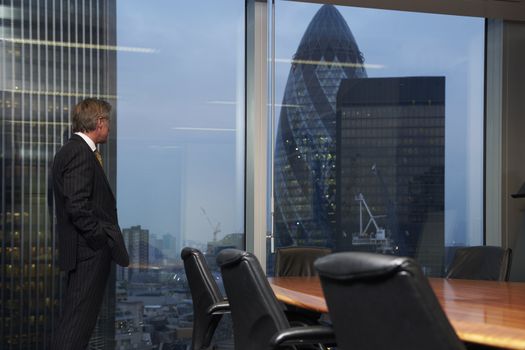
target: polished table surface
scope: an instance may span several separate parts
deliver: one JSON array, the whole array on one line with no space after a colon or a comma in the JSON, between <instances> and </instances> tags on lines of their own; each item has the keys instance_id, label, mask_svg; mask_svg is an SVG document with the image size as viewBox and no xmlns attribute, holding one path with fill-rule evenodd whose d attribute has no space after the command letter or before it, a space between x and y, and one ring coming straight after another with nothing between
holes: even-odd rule
<instances>
[{"instance_id":1,"label":"polished table surface","mask_svg":"<svg viewBox=\"0 0 525 350\"><path fill-rule=\"evenodd\" d=\"M460 339L468 342L509 349L525 349L525 283L461 280L429 278L430 283L439 301ZM324 313L328 312L319 279L315 277L277 277L268 279L279 301L302 308Z\"/></svg>"}]
</instances>

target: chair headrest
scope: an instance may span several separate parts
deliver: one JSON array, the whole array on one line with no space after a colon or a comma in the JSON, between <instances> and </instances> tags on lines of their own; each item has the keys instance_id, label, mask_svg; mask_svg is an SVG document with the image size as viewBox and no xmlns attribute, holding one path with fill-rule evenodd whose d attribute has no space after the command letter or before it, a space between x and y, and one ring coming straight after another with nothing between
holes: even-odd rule
<instances>
[{"instance_id":1,"label":"chair headrest","mask_svg":"<svg viewBox=\"0 0 525 350\"><path fill-rule=\"evenodd\" d=\"M248 258L252 256L252 254L238 249L228 248L220 251L216 258L217 264L221 267L223 267L236 264L240 262L244 259Z\"/></svg>"},{"instance_id":2,"label":"chair headrest","mask_svg":"<svg viewBox=\"0 0 525 350\"><path fill-rule=\"evenodd\" d=\"M195 248L190 247L186 247L182 249L181 253L181 257L184 261L193 255L198 255L202 254L201 251Z\"/></svg>"},{"instance_id":3,"label":"chair headrest","mask_svg":"<svg viewBox=\"0 0 525 350\"><path fill-rule=\"evenodd\" d=\"M317 259L314 265L320 275L339 280L347 280L369 278L374 278L382 276L390 275L402 270L409 271L418 266L411 258L361 252L342 252L336 253Z\"/></svg>"}]
</instances>

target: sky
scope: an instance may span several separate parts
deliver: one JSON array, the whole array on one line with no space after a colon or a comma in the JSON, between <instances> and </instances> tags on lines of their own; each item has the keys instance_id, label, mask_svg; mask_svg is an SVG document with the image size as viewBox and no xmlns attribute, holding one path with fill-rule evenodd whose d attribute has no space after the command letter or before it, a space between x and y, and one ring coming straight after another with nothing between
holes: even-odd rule
<instances>
[{"instance_id":1,"label":"sky","mask_svg":"<svg viewBox=\"0 0 525 350\"><path fill-rule=\"evenodd\" d=\"M244 107L244 0L209 0L197 2L164 0L117 0L117 38L119 46L148 48L153 49L152 53L118 52L118 72L118 198L120 223L123 228L139 224L154 234L169 234L191 240L203 242L211 240L214 226L220 225L219 239L226 234L243 231ZM368 77L414 76L446 76L446 220L446 244L478 244L482 234L482 191L483 63L484 20L477 18L409 13L344 7L337 7L346 20L367 63L382 67L368 70ZM283 1L276 1L275 57L286 61L292 57L308 24L321 5ZM275 87L276 103L281 103L290 67L289 63L276 63Z\"/></svg>"},{"instance_id":2,"label":"sky","mask_svg":"<svg viewBox=\"0 0 525 350\"><path fill-rule=\"evenodd\" d=\"M209 11L202 11L201 5L189 3L183 6L181 1L158 1L150 2L127 0L117 2L118 44L124 46L153 48L156 53L146 54L119 52L118 61L118 189L119 217L122 228L140 224L152 233L162 235L168 233L178 237L204 242L212 239L213 228L220 224L221 232L219 239L223 234L243 231L243 181L242 177L243 161L242 147L243 127L237 128L240 116L237 101L242 80L243 41L243 9L239 1L208 1Z\"/></svg>"}]
</instances>

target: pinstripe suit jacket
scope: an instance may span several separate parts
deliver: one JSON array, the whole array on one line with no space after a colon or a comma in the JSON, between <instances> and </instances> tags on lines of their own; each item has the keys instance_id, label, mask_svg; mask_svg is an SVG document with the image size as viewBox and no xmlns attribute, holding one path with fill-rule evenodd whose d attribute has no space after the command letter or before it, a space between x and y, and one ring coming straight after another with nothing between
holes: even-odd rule
<instances>
[{"instance_id":1,"label":"pinstripe suit jacket","mask_svg":"<svg viewBox=\"0 0 525 350\"><path fill-rule=\"evenodd\" d=\"M86 142L79 135L72 135L71 139L65 143L55 156L53 164L53 183L57 221L59 256L59 266L66 271L75 269L77 262L95 255L96 251L108 244L111 248L113 259L120 265L125 266L129 265L129 259L118 223L116 201L105 174L94 153Z\"/></svg>"}]
</instances>

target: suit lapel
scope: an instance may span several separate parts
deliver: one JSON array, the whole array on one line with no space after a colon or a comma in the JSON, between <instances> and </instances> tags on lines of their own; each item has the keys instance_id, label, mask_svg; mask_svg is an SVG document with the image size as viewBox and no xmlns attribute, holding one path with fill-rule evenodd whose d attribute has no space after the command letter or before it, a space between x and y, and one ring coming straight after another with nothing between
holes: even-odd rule
<instances>
[{"instance_id":1,"label":"suit lapel","mask_svg":"<svg viewBox=\"0 0 525 350\"><path fill-rule=\"evenodd\" d=\"M93 153L93 157L94 157L97 164L97 167L96 167L100 177L101 176L102 176L108 188L108 189L112 196L115 201L115 197L112 190L108 180L106 174L104 170L97 159L96 158L96 157Z\"/></svg>"},{"instance_id":2,"label":"suit lapel","mask_svg":"<svg viewBox=\"0 0 525 350\"><path fill-rule=\"evenodd\" d=\"M89 151L92 155L93 159L96 164L95 168L98 173L98 176L101 176L104 180L109 191L114 201L115 197L108 180L103 168L102 167L99 162L91 148L84 140L81 136L74 134L73 134L69 140L79 142L85 146L87 151Z\"/></svg>"}]
</instances>

